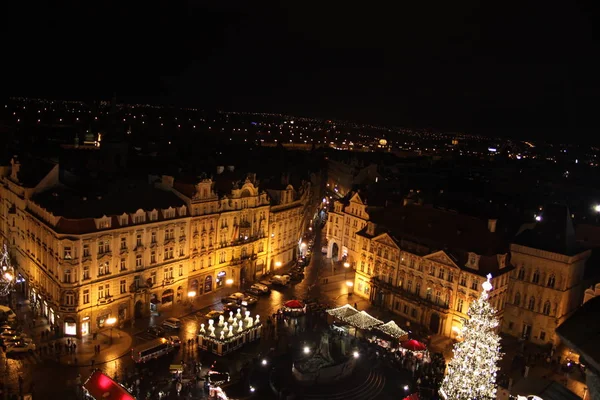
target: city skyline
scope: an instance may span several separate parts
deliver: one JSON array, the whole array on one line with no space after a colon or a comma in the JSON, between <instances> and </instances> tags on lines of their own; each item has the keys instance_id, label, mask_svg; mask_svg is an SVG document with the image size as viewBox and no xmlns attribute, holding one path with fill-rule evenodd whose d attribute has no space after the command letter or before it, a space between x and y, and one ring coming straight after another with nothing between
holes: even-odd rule
<instances>
[{"instance_id":1,"label":"city skyline","mask_svg":"<svg viewBox=\"0 0 600 400\"><path fill-rule=\"evenodd\" d=\"M9 64L8 94L60 98L109 98L115 90L126 101L144 101L206 108L260 112L279 112L399 126L461 131L507 137L560 138L567 130L571 140L588 141L596 122L592 115L598 100L598 80L594 72L597 61L591 49L596 46L590 28L594 14L575 5L560 8L547 5L542 9L499 10L468 4L444 7L430 14L416 6L382 10L370 8L360 9L320 6L318 11L307 6L254 7L247 5L200 5L192 3L137 10L127 7L78 10L89 19L74 20L62 9L39 9L21 25L41 34L34 39L19 34L11 43L17 56ZM110 22L111 29L103 29L99 21ZM52 25L47 20L60 21Z\"/></svg>"}]
</instances>

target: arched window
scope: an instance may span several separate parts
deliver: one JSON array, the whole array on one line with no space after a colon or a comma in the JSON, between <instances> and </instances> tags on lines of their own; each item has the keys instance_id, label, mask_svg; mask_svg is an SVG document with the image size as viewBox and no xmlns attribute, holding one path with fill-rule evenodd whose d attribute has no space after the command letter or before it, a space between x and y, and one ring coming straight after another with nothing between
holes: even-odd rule
<instances>
[{"instance_id":1,"label":"arched window","mask_svg":"<svg viewBox=\"0 0 600 400\"><path fill-rule=\"evenodd\" d=\"M532 282L537 284L538 283L539 283L540 274L538 269L534 273L532 278Z\"/></svg>"},{"instance_id":2,"label":"arched window","mask_svg":"<svg viewBox=\"0 0 600 400\"><path fill-rule=\"evenodd\" d=\"M547 282L547 286L550 288L554 288L555 284L555 277L552 273L552 275L550 275Z\"/></svg>"},{"instance_id":3,"label":"arched window","mask_svg":"<svg viewBox=\"0 0 600 400\"><path fill-rule=\"evenodd\" d=\"M518 279L520 280L524 280L525 272L524 268L522 267L521 267L518 272Z\"/></svg>"},{"instance_id":4,"label":"arched window","mask_svg":"<svg viewBox=\"0 0 600 400\"><path fill-rule=\"evenodd\" d=\"M521 298L521 296L519 292L518 291L515 295L514 299L514 303L516 306L520 306Z\"/></svg>"},{"instance_id":5,"label":"arched window","mask_svg":"<svg viewBox=\"0 0 600 400\"><path fill-rule=\"evenodd\" d=\"M529 299L529 301L528 306L529 310L534 310L535 306L535 297L533 296L532 295Z\"/></svg>"},{"instance_id":6,"label":"arched window","mask_svg":"<svg viewBox=\"0 0 600 400\"><path fill-rule=\"evenodd\" d=\"M551 305L549 301L547 301L544 303L543 312L545 315L549 315L550 313Z\"/></svg>"}]
</instances>

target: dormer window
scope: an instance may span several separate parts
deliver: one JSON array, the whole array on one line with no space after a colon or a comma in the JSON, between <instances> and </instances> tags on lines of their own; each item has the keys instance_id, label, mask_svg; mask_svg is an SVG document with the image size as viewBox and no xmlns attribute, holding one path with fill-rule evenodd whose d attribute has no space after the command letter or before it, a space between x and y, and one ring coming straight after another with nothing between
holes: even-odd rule
<instances>
[{"instance_id":1,"label":"dormer window","mask_svg":"<svg viewBox=\"0 0 600 400\"><path fill-rule=\"evenodd\" d=\"M158 211L154 210L150 212L149 213L149 220L152 221L157 221L158 219Z\"/></svg>"},{"instance_id":2,"label":"dormer window","mask_svg":"<svg viewBox=\"0 0 600 400\"><path fill-rule=\"evenodd\" d=\"M111 218L105 216L99 219L96 219L96 223L97 229L107 229L111 227Z\"/></svg>"},{"instance_id":3,"label":"dormer window","mask_svg":"<svg viewBox=\"0 0 600 400\"><path fill-rule=\"evenodd\" d=\"M119 217L119 222L120 226L127 226L129 221L129 219L127 215L124 215Z\"/></svg>"}]
</instances>

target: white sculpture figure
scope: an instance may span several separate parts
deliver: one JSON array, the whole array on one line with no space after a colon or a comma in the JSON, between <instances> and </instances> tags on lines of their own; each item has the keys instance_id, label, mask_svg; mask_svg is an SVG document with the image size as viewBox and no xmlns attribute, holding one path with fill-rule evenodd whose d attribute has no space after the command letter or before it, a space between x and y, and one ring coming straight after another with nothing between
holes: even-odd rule
<instances>
[{"instance_id":1,"label":"white sculpture figure","mask_svg":"<svg viewBox=\"0 0 600 400\"><path fill-rule=\"evenodd\" d=\"M231 324L234 320L233 315L233 311L230 311L229 313L229 317L228 322Z\"/></svg>"},{"instance_id":2,"label":"white sculpture figure","mask_svg":"<svg viewBox=\"0 0 600 400\"><path fill-rule=\"evenodd\" d=\"M215 337L215 333L214 320L210 319L212 320L209 320L209 325L210 337Z\"/></svg>"},{"instance_id":3,"label":"white sculpture figure","mask_svg":"<svg viewBox=\"0 0 600 400\"><path fill-rule=\"evenodd\" d=\"M224 325L224 330L227 331L228 329L228 322L225 322Z\"/></svg>"},{"instance_id":4,"label":"white sculpture figure","mask_svg":"<svg viewBox=\"0 0 600 400\"><path fill-rule=\"evenodd\" d=\"M223 329L220 333L220 339L223 340L224 340L225 336L224 338L225 330Z\"/></svg>"},{"instance_id":5,"label":"white sculpture figure","mask_svg":"<svg viewBox=\"0 0 600 400\"><path fill-rule=\"evenodd\" d=\"M202 323L200 326L201 326L200 333L206 333L205 326L206 325Z\"/></svg>"},{"instance_id":6,"label":"white sculpture figure","mask_svg":"<svg viewBox=\"0 0 600 400\"><path fill-rule=\"evenodd\" d=\"M241 311L242 310L238 308L237 310L236 317L238 319L242 319Z\"/></svg>"},{"instance_id":7,"label":"white sculpture figure","mask_svg":"<svg viewBox=\"0 0 600 400\"><path fill-rule=\"evenodd\" d=\"M254 324L257 325L260 323L260 317L257 313Z\"/></svg>"},{"instance_id":8,"label":"white sculpture figure","mask_svg":"<svg viewBox=\"0 0 600 400\"><path fill-rule=\"evenodd\" d=\"M232 337L233 335L233 325L230 325L229 328L229 332L227 336L228 337Z\"/></svg>"},{"instance_id":9,"label":"white sculpture figure","mask_svg":"<svg viewBox=\"0 0 600 400\"><path fill-rule=\"evenodd\" d=\"M224 316L222 315L220 315L219 318L218 326L221 327L224 325Z\"/></svg>"},{"instance_id":10,"label":"white sculpture figure","mask_svg":"<svg viewBox=\"0 0 600 400\"><path fill-rule=\"evenodd\" d=\"M250 317L250 312L247 311L246 314L246 319L247 327L249 328L253 326L253 320L251 316Z\"/></svg>"},{"instance_id":11,"label":"white sculpture figure","mask_svg":"<svg viewBox=\"0 0 600 400\"><path fill-rule=\"evenodd\" d=\"M239 326L238 332L240 332L240 334L243 330L243 323L241 320L238 322Z\"/></svg>"}]
</instances>

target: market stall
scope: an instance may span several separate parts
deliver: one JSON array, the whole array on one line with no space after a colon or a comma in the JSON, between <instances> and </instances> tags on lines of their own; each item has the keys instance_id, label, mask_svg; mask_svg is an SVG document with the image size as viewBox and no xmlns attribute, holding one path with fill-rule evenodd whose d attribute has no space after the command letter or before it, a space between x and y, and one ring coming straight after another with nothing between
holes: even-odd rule
<instances>
[{"instance_id":1,"label":"market stall","mask_svg":"<svg viewBox=\"0 0 600 400\"><path fill-rule=\"evenodd\" d=\"M406 341L408 338L408 333L401 328L392 320L384 324L375 327L375 329L382 332L390 337L399 341Z\"/></svg>"},{"instance_id":2,"label":"market stall","mask_svg":"<svg viewBox=\"0 0 600 400\"><path fill-rule=\"evenodd\" d=\"M83 385L84 398L98 400L135 400L135 397L128 392L125 388L99 370L95 370Z\"/></svg>"},{"instance_id":3,"label":"market stall","mask_svg":"<svg viewBox=\"0 0 600 400\"><path fill-rule=\"evenodd\" d=\"M220 316L218 321L211 319L208 322L208 327L203 323L198 334L199 343L198 341L199 348L217 355L222 356L231 353L246 344L260 339L262 325L259 314L253 319L250 315L249 311L245 311L245 318L242 317L239 308L235 317L232 314L226 322L224 316Z\"/></svg>"},{"instance_id":4,"label":"market stall","mask_svg":"<svg viewBox=\"0 0 600 400\"><path fill-rule=\"evenodd\" d=\"M383 324L383 321L376 319L378 318L373 317L364 311L360 311L350 316L343 319L346 321L346 322L359 329L369 329L379 325Z\"/></svg>"},{"instance_id":5,"label":"market stall","mask_svg":"<svg viewBox=\"0 0 600 400\"><path fill-rule=\"evenodd\" d=\"M327 310L326 311L327 313L335 318L345 321L345 319L359 312L358 311L358 310L353 307L349 304L347 304L340 307L335 308Z\"/></svg>"},{"instance_id":6,"label":"market stall","mask_svg":"<svg viewBox=\"0 0 600 400\"><path fill-rule=\"evenodd\" d=\"M283 306L282 310L284 314L289 315L295 316L302 315L306 313L306 308L304 303L298 300L289 300L283 304Z\"/></svg>"}]
</instances>

